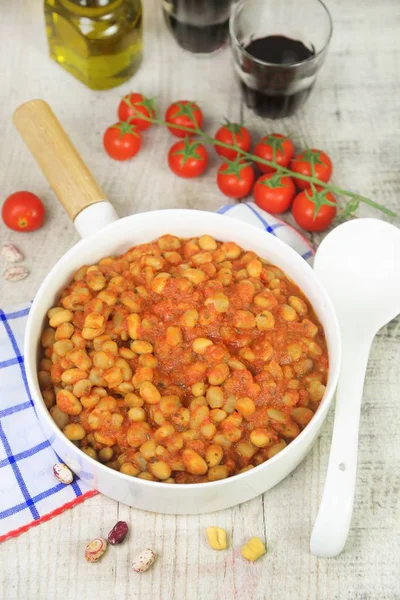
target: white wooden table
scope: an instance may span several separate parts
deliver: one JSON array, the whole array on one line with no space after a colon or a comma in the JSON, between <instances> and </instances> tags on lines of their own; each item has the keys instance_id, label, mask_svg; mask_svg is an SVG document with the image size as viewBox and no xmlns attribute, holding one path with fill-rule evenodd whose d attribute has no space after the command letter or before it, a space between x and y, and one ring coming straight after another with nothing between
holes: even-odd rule
<instances>
[{"instance_id":1,"label":"white wooden table","mask_svg":"<svg viewBox=\"0 0 400 600\"><path fill-rule=\"evenodd\" d=\"M351 532L344 554L333 560L316 559L309 552L309 539L321 495L329 451L332 413L316 446L299 468L278 487L242 506L211 515L173 517L140 512L98 495L72 510L0 546L0 597L9 600L102 599L173 600L400 600L399 550L400 538L400 442L398 405L400 331L398 319L378 335L372 350L365 389L360 432L360 448L357 493ZM313 146L328 150L335 164L334 180L344 187L362 193L399 210L400 118L398 29L400 16L399 0L327 0L336 27L329 55L315 91L304 110L285 122L273 123L257 119L244 108L231 74L228 48L211 58L196 58L179 50L164 28L158 0L145 0L145 60L137 76L119 89L99 94L86 89L47 58L41 0L14 0L0 5L0 199L19 189L29 189L44 199L48 217L45 226L33 234L14 234L0 225L1 242L10 240L23 249L31 275L24 281L12 284L0 280L1 305L9 305L32 298L48 270L78 237L10 122L16 105L34 97L44 97L52 106L122 217L133 212L170 207L184 207L216 210L224 201L214 185L216 159L205 177L188 183L169 174L165 158L171 139L163 130L154 128L145 135L144 149L135 161L120 165L106 158L100 138L105 127L115 121L119 98L131 88L156 97L162 110L172 99L196 99L204 108L207 128L212 132L224 116L234 120L245 118L254 134L275 130L292 133ZM84 564L82 551L86 541L109 530L119 518L128 521L131 527L130 542L105 556L100 566ZM244 563L239 554L239 546L251 535L266 537L268 555L256 564ZM161 555L155 567L140 577L129 571L133 553L145 546L155 547ZM233 550L217 554L206 547L204 528L215 523L228 529ZM359 215L379 216L376 212L361 208Z\"/></svg>"}]
</instances>

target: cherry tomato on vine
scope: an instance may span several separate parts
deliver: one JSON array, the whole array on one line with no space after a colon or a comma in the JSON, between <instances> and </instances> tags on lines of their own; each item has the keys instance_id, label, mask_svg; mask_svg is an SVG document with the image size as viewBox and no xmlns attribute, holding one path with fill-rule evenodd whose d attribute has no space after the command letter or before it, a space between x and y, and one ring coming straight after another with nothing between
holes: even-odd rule
<instances>
[{"instance_id":1,"label":"cherry tomato on vine","mask_svg":"<svg viewBox=\"0 0 400 600\"><path fill-rule=\"evenodd\" d=\"M196 129L201 129L203 122L203 114L199 106L194 102L185 100L172 103L167 109L164 120L173 125L181 126L187 128L192 129L194 134ZM168 127L169 131L176 137L183 138L189 135L193 135L192 133L187 131L178 129L175 127Z\"/></svg>"},{"instance_id":2,"label":"cherry tomato on vine","mask_svg":"<svg viewBox=\"0 0 400 600\"><path fill-rule=\"evenodd\" d=\"M272 133L261 138L254 148L254 154L262 159L275 162L282 167L287 167L292 159L294 152L294 146L291 140L287 136L276 133ZM277 170L273 167L261 163L255 162L260 171L264 173L271 173Z\"/></svg>"},{"instance_id":3,"label":"cherry tomato on vine","mask_svg":"<svg viewBox=\"0 0 400 600\"><path fill-rule=\"evenodd\" d=\"M196 141L190 140L187 136L184 141L176 142L170 149L168 155L168 164L173 173L180 177L187 178L193 178L202 174L208 166L208 154L204 145Z\"/></svg>"},{"instance_id":4,"label":"cherry tomato on vine","mask_svg":"<svg viewBox=\"0 0 400 600\"><path fill-rule=\"evenodd\" d=\"M278 214L286 212L290 207L294 197L296 189L292 179L288 176L280 175L277 173L268 173L263 175L256 181L253 192L256 204L261 208L272 214Z\"/></svg>"},{"instance_id":5,"label":"cherry tomato on vine","mask_svg":"<svg viewBox=\"0 0 400 600\"><path fill-rule=\"evenodd\" d=\"M291 170L297 173L308 176L315 176L319 181L328 182L332 174L332 163L328 155L322 151L317 149L307 149L293 158L290 165ZM311 187L311 183L307 181L296 178L294 180L298 188L303 189L307 189Z\"/></svg>"},{"instance_id":6,"label":"cherry tomato on vine","mask_svg":"<svg viewBox=\"0 0 400 600\"><path fill-rule=\"evenodd\" d=\"M331 224L336 214L336 197L321 186L314 186L314 189L308 189L299 193L294 200L292 207L292 214L297 224L304 229L311 232L320 232L326 230Z\"/></svg>"},{"instance_id":7,"label":"cherry tomato on vine","mask_svg":"<svg viewBox=\"0 0 400 600\"><path fill-rule=\"evenodd\" d=\"M103 138L103 145L108 155L115 160L122 161L127 160L133 157L139 152L141 145L141 136L140 134L133 125L127 122L119 122L108 128L105 132Z\"/></svg>"},{"instance_id":8,"label":"cherry tomato on vine","mask_svg":"<svg viewBox=\"0 0 400 600\"><path fill-rule=\"evenodd\" d=\"M249 151L251 144L251 136L247 128L240 124L227 121L226 123L219 128L215 135L215 139L226 144L233 145L239 148L240 150ZM215 150L220 156L230 160L234 160L238 156L239 152L235 150L216 145Z\"/></svg>"},{"instance_id":9,"label":"cherry tomato on vine","mask_svg":"<svg viewBox=\"0 0 400 600\"><path fill-rule=\"evenodd\" d=\"M237 159L233 162L228 160L219 167L217 175L217 184L221 192L230 198L239 199L246 197L250 193L254 183L255 175L253 167L247 162Z\"/></svg>"},{"instance_id":10,"label":"cherry tomato on vine","mask_svg":"<svg viewBox=\"0 0 400 600\"><path fill-rule=\"evenodd\" d=\"M43 203L37 196L30 192L26 191L20 191L12 194L6 199L2 207L2 217L3 221L7 227L16 231L24 231L28 232L33 231L41 227L44 221L45 213L45 209Z\"/></svg>"},{"instance_id":11,"label":"cherry tomato on vine","mask_svg":"<svg viewBox=\"0 0 400 600\"><path fill-rule=\"evenodd\" d=\"M118 117L120 121L130 122L133 126L134 124L138 130L144 130L150 127L152 123L143 118L139 115L150 118L155 118L154 100L146 97L139 93L130 93L123 97L118 108Z\"/></svg>"}]
</instances>

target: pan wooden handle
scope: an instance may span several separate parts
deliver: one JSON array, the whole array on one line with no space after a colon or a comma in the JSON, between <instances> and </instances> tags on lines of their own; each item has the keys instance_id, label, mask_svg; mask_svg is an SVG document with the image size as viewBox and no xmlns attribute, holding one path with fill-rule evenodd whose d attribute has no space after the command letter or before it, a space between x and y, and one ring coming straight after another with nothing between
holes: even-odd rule
<instances>
[{"instance_id":1,"label":"pan wooden handle","mask_svg":"<svg viewBox=\"0 0 400 600\"><path fill-rule=\"evenodd\" d=\"M39 99L30 101L18 107L13 116L13 122L64 208L72 220L85 208L95 203L106 200L104 193L83 161L57 118L49 106L45 101Z\"/></svg>"}]
</instances>

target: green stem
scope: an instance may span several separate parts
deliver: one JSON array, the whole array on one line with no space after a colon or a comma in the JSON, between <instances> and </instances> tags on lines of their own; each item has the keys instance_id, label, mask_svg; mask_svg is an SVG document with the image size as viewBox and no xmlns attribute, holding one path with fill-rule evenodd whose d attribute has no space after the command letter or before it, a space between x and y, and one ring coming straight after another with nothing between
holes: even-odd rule
<instances>
[{"instance_id":1,"label":"green stem","mask_svg":"<svg viewBox=\"0 0 400 600\"><path fill-rule=\"evenodd\" d=\"M285 175L316 184L335 194L342 195L352 199L356 199L378 210L391 217L395 217L399 216L397 213L378 203L368 198L336 186L321 181L314 176L308 176L290 170L290 169L282 167L275 162L264 159L247 152L240 150L240 154L245 158L247 158L253 162L261 163L279 170L279 172ZM202 138L204 142L222 147L228 149L239 150L236 146L222 142L210 136L199 128L195 129L174 124L173 128L185 131L191 134L195 134ZM167 127L172 125L162 119L148 117L140 113L140 118L148 121L152 123ZM131 105L132 109L135 106Z\"/></svg>"}]
</instances>

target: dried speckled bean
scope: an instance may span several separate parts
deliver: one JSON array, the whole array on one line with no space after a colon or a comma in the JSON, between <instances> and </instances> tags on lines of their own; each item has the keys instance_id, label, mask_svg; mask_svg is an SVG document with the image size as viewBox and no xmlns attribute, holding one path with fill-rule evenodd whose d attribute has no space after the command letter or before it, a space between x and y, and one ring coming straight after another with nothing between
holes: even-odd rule
<instances>
[{"instance_id":1,"label":"dried speckled bean","mask_svg":"<svg viewBox=\"0 0 400 600\"><path fill-rule=\"evenodd\" d=\"M121 544L124 540L128 532L128 526L126 522L122 521L118 521L111 530L108 535L108 542L112 545Z\"/></svg>"},{"instance_id":2,"label":"dried speckled bean","mask_svg":"<svg viewBox=\"0 0 400 600\"><path fill-rule=\"evenodd\" d=\"M96 538L87 544L85 548L84 554L86 562L97 562L103 555L107 549L107 542L102 538Z\"/></svg>"},{"instance_id":3,"label":"dried speckled bean","mask_svg":"<svg viewBox=\"0 0 400 600\"><path fill-rule=\"evenodd\" d=\"M132 569L136 572L141 573L145 571L153 564L157 557L156 551L151 549L145 549L140 553L133 558Z\"/></svg>"},{"instance_id":4,"label":"dried speckled bean","mask_svg":"<svg viewBox=\"0 0 400 600\"><path fill-rule=\"evenodd\" d=\"M29 275L29 271L26 267L20 266L13 266L5 270L3 274L3 278L8 281L14 282L19 281L24 279Z\"/></svg>"},{"instance_id":5,"label":"dried speckled bean","mask_svg":"<svg viewBox=\"0 0 400 600\"><path fill-rule=\"evenodd\" d=\"M73 474L71 470L63 463L56 463L53 467L53 473L56 478L57 479L62 483L66 485L72 483L73 479Z\"/></svg>"},{"instance_id":6,"label":"dried speckled bean","mask_svg":"<svg viewBox=\"0 0 400 600\"><path fill-rule=\"evenodd\" d=\"M4 244L1 249L0 253L3 258L8 262L15 263L23 260L24 258L23 254L20 251L15 245L11 244Z\"/></svg>"}]
</instances>

